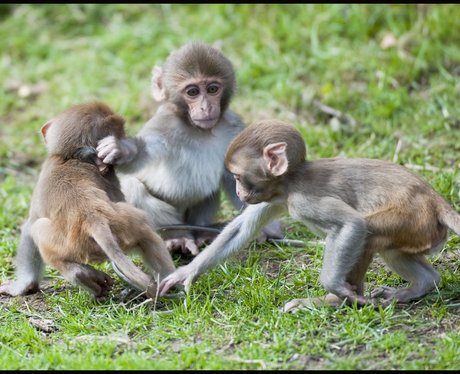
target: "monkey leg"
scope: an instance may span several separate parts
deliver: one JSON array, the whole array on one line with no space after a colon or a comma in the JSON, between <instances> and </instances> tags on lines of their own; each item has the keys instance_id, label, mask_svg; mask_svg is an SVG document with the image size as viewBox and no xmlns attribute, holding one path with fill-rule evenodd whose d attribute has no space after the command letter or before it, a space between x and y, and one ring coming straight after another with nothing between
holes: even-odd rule
<instances>
[{"instance_id":1,"label":"monkey leg","mask_svg":"<svg viewBox=\"0 0 460 374\"><path fill-rule=\"evenodd\" d=\"M30 219L22 226L21 232L21 236L16 258L16 281L8 281L1 285L0 286L0 294L4 294L12 296L32 294L38 292L39 288L39 283L42 275L44 264L38 248L33 239L31 233L31 222Z\"/></svg>"},{"instance_id":2,"label":"monkey leg","mask_svg":"<svg viewBox=\"0 0 460 374\"><path fill-rule=\"evenodd\" d=\"M71 250L60 245L62 242L60 233L57 233L50 220L46 218L41 218L34 223L31 229L31 233L45 262L59 271L65 279L74 284L81 286L89 291L98 299L105 298L110 290L113 283L112 279L106 274L88 265L74 262L73 255Z\"/></svg>"},{"instance_id":3,"label":"monkey leg","mask_svg":"<svg viewBox=\"0 0 460 374\"><path fill-rule=\"evenodd\" d=\"M343 303L344 299L332 293L330 293L324 296L311 298L298 299L294 299L284 305L283 312L293 312L305 308L310 308L327 305L337 307ZM350 286L350 289L354 291L358 296L362 296L364 293L364 278L369 265L373 258L373 254L370 250L366 250L362 255L361 259L357 262L352 270L347 277L347 281Z\"/></svg>"},{"instance_id":4,"label":"monkey leg","mask_svg":"<svg viewBox=\"0 0 460 374\"><path fill-rule=\"evenodd\" d=\"M364 252L362 253L361 257L347 276L347 282L351 285L352 289L356 292L356 294L361 296L364 295L364 279L368 268L373 259L374 255L370 248L365 248Z\"/></svg>"},{"instance_id":5,"label":"monkey leg","mask_svg":"<svg viewBox=\"0 0 460 374\"><path fill-rule=\"evenodd\" d=\"M123 193L125 194L126 201L130 203L137 208L143 210L146 214L147 220L152 229L156 231L161 226L184 223L181 218L183 214L174 206L152 195L143 183L135 177L127 176L123 176L120 180ZM196 256L199 252L198 247L195 243L193 236L189 233L184 233L184 231L168 231L164 237L168 251L172 252L179 250L185 253L189 252Z\"/></svg>"},{"instance_id":6,"label":"monkey leg","mask_svg":"<svg viewBox=\"0 0 460 374\"><path fill-rule=\"evenodd\" d=\"M355 218L327 235L322 268L320 276L321 284L331 293L346 300L350 304L355 302L359 305L363 305L373 303L371 299L367 298L362 295L363 289L363 279L368 265L372 258L366 251L364 244L366 239L367 233L365 221L359 218Z\"/></svg>"},{"instance_id":7,"label":"monkey leg","mask_svg":"<svg viewBox=\"0 0 460 374\"><path fill-rule=\"evenodd\" d=\"M389 304L394 300L401 303L406 303L412 300L421 298L435 288L440 279L439 273L432 267L423 254L410 254L395 250L388 250L380 252L382 257L388 266L405 280L410 283L409 287L398 289L387 287L381 287L373 291L371 297L383 297L385 304Z\"/></svg>"}]
</instances>

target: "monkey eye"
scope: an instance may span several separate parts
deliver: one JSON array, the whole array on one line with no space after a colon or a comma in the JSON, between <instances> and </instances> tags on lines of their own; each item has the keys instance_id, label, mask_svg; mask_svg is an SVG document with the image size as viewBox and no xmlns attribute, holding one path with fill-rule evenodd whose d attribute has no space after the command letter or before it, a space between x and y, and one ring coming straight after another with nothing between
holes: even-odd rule
<instances>
[{"instance_id":1,"label":"monkey eye","mask_svg":"<svg viewBox=\"0 0 460 374\"><path fill-rule=\"evenodd\" d=\"M186 90L186 94L191 97L193 97L197 96L200 92L198 87L194 86L190 87L189 86Z\"/></svg>"},{"instance_id":2,"label":"monkey eye","mask_svg":"<svg viewBox=\"0 0 460 374\"><path fill-rule=\"evenodd\" d=\"M207 88L207 93L214 94L218 92L219 90L219 86L216 84L210 84Z\"/></svg>"}]
</instances>

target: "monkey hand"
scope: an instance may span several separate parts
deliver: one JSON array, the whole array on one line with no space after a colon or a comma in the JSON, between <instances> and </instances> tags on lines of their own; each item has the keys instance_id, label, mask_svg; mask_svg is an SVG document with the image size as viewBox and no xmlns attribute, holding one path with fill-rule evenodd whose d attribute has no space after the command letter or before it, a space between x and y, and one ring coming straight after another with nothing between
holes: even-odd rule
<instances>
[{"instance_id":1,"label":"monkey hand","mask_svg":"<svg viewBox=\"0 0 460 374\"><path fill-rule=\"evenodd\" d=\"M98 158L100 158L104 164L123 164L132 161L137 154L138 150L135 141L129 138L119 139L112 135L104 138L98 141L97 150L98 154Z\"/></svg>"},{"instance_id":2,"label":"monkey hand","mask_svg":"<svg viewBox=\"0 0 460 374\"><path fill-rule=\"evenodd\" d=\"M176 285L181 284L185 287L185 292L188 293L192 283L193 283L199 275L189 264L178 268L171 274L162 280L159 286L159 295L164 296L172 287Z\"/></svg>"}]
</instances>

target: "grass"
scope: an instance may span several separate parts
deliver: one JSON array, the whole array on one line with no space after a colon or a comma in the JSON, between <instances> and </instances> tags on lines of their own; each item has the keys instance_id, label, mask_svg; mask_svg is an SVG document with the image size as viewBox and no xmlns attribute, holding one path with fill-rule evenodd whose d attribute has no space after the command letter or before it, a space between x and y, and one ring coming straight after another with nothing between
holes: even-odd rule
<instances>
[{"instance_id":1,"label":"grass","mask_svg":"<svg viewBox=\"0 0 460 374\"><path fill-rule=\"evenodd\" d=\"M0 108L0 282L13 277L15 255L22 221L26 218L34 184L46 152L38 130L45 121L73 104L99 98L127 119L126 132L132 136L156 110L149 93L151 67L165 59L169 52L190 40L199 39L219 46L235 65L239 89L231 107L249 123L262 118L276 118L293 124L303 133L310 158L339 156L380 158L401 163L417 171L460 212L460 106L460 7L456 5L242 4L143 4L139 5L63 4L59 5L0 5L0 74L2 78ZM126 293L124 285L107 264L99 266L116 278L112 298L98 305L88 294L66 283L56 272L48 267L42 293L20 298L0 298L0 368L5 369L271 369L429 370L460 369L459 305L460 277L460 239L452 235L442 253L431 258L442 277L440 287L422 300L403 307L371 308L319 308L286 315L278 310L291 298L325 294L318 281L323 245L310 243L303 249L254 244L200 278L185 300L160 300L154 307ZM403 286L403 282L377 259L366 277L371 288L381 285ZM305 227L286 218L287 235L292 238L316 239ZM236 213L224 202L223 215L227 218ZM383 38L395 36L388 49L381 46ZM343 113L332 116L325 106Z\"/></svg>"}]
</instances>

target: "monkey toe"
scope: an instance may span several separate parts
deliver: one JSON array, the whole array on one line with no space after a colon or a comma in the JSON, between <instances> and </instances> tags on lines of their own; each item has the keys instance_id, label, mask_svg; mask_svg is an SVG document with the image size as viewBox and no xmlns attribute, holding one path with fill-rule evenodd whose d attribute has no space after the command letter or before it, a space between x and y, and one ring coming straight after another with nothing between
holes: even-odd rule
<instances>
[{"instance_id":1,"label":"monkey toe","mask_svg":"<svg viewBox=\"0 0 460 374\"><path fill-rule=\"evenodd\" d=\"M375 290L373 293L376 293L381 299L382 297L381 303L383 306L387 306L396 301L399 304L405 304L415 299L419 299L422 295L417 295L409 288L404 288L400 289L383 286Z\"/></svg>"},{"instance_id":2,"label":"monkey toe","mask_svg":"<svg viewBox=\"0 0 460 374\"><path fill-rule=\"evenodd\" d=\"M216 238L217 234L202 234L204 235L200 235L196 236L195 241L196 246L199 248L210 243Z\"/></svg>"},{"instance_id":3,"label":"monkey toe","mask_svg":"<svg viewBox=\"0 0 460 374\"><path fill-rule=\"evenodd\" d=\"M386 286L382 286L374 290L370 293L370 297L372 298L376 298L389 299L393 298L397 290L394 288Z\"/></svg>"},{"instance_id":4,"label":"monkey toe","mask_svg":"<svg viewBox=\"0 0 460 374\"><path fill-rule=\"evenodd\" d=\"M169 252L180 251L185 254L190 253L195 256L199 253L199 251L198 247L193 239L187 238L179 238L175 239L172 239L166 240L166 246Z\"/></svg>"},{"instance_id":5,"label":"monkey toe","mask_svg":"<svg viewBox=\"0 0 460 374\"><path fill-rule=\"evenodd\" d=\"M180 242L180 240L178 239L169 239L165 241L167 250L170 252L174 252L181 249Z\"/></svg>"},{"instance_id":6,"label":"monkey toe","mask_svg":"<svg viewBox=\"0 0 460 374\"><path fill-rule=\"evenodd\" d=\"M199 249L197 245L193 239L189 239L185 238L185 252L183 248L183 253L185 253L190 252L193 256L195 256L199 254Z\"/></svg>"}]
</instances>

